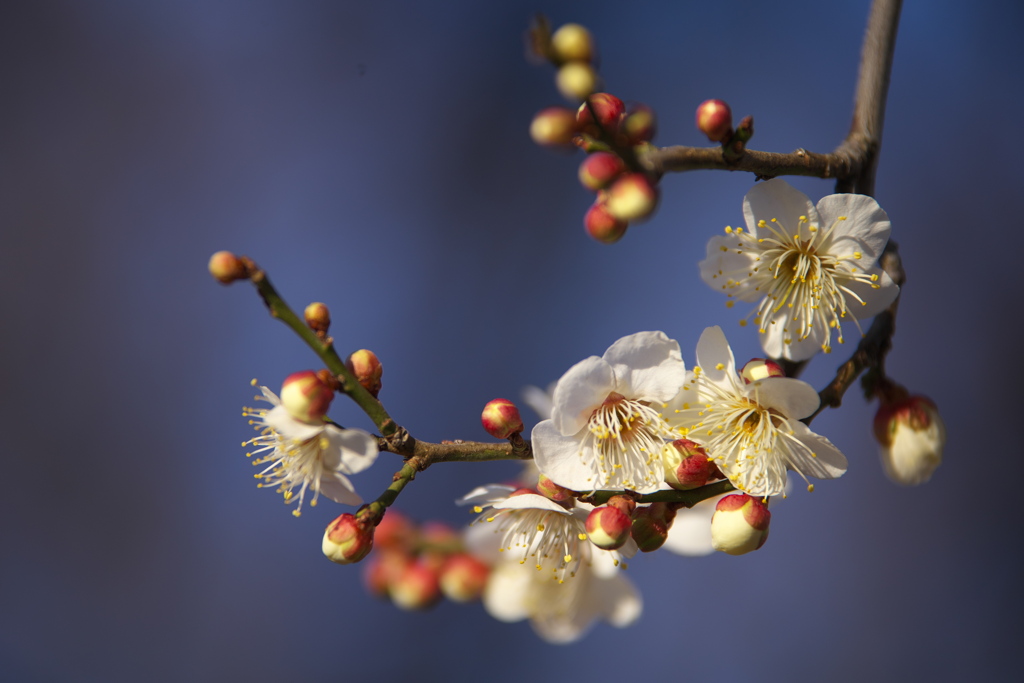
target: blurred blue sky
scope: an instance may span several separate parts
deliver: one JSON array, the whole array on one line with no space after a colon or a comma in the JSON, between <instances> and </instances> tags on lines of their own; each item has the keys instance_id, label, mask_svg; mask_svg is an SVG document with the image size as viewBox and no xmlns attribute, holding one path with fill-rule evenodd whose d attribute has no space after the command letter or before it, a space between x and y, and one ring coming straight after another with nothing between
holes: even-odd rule
<instances>
[{"instance_id":1,"label":"blurred blue sky","mask_svg":"<svg viewBox=\"0 0 1024 683\"><path fill-rule=\"evenodd\" d=\"M847 132L867 2L570 3L566 2L92 2L5 3L0 12L0 287L5 292L2 372L5 493L0 502L0 680L9 681L391 680L400 677L501 681L578 676L780 681L1011 680L1023 627L1018 483L1024 475L1018 411L1021 271L1014 241L1022 150L1015 118L1024 108L1020 3L908 2L900 27L877 190L908 270L890 369L895 378L937 400L949 427L947 460L927 487L901 490L883 477L869 429L873 409L852 390L845 405L814 422L852 461L846 477L794 495L776 510L771 541L755 555L690 560L658 552L630 564L648 605L639 624L623 632L602 625L573 647L548 647L523 624L498 624L478 604L409 615L364 595L357 567L333 566L318 551L323 528L342 508L326 503L295 520L274 494L256 489L239 442L250 434L239 409L251 401L253 376L272 387L316 359L285 327L269 319L250 287L220 288L205 273L209 254L225 248L254 257L296 308L318 299L331 306L338 349L373 348L385 364L383 400L394 417L422 439L485 439L477 416L486 400L557 379L570 365L634 331L660 328L679 340L688 363L704 326L723 324L740 359L758 354L756 341L698 276L708 237L739 220L750 175L706 172L665 177L661 210L612 248L589 241L580 224L590 199L574 178L579 159L533 147L525 133L534 111L559 101L549 69L524 62L521 36L533 12L588 25L596 33L608 90L653 105L660 118L658 144L705 144L692 124L695 105L713 96L756 118L755 149L829 151ZM421 518L467 521L451 501L477 484L507 479L514 464L437 465L408 488L398 507ZM387 454L355 484L369 498L384 487L400 461ZM331 412L342 424L372 428L367 419L339 398ZM815 362L804 377L820 387L842 354ZM793 181L815 200L831 192L831 182Z\"/></svg>"}]
</instances>

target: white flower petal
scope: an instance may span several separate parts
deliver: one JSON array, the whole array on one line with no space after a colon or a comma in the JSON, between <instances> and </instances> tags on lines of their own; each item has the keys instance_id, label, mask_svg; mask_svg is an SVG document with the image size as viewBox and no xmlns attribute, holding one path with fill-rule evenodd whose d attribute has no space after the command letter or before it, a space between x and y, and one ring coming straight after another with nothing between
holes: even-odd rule
<instances>
[{"instance_id":1,"label":"white flower petal","mask_svg":"<svg viewBox=\"0 0 1024 683\"><path fill-rule=\"evenodd\" d=\"M820 406L820 399L818 393L807 383L794 378L777 377L760 380L752 383L746 387L746 395L756 402L764 407L776 410L784 416L798 420L802 419L813 413Z\"/></svg>"},{"instance_id":2,"label":"white flower petal","mask_svg":"<svg viewBox=\"0 0 1024 683\"><path fill-rule=\"evenodd\" d=\"M643 605L641 595L632 582L624 575L620 573L613 577L602 581L600 586L601 612L605 619L612 625L619 628L627 627L636 621L642 613Z\"/></svg>"},{"instance_id":3,"label":"white flower petal","mask_svg":"<svg viewBox=\"0 0 1024 683\"><path fill-rule=\"evenodd\" d=\"M529 598L535 570L517 562L500 562L492 568L482 599L485 609L492 617L505 622L517 622L530 616Z\"/></svg>"},{"instance_id":4,"label":"white flower petal","mask_svg":"<svg viewBox=\"0 0 1024 683\"><path fill-rule=\"evenodd\" d=\"M542 420L550 418L553 406L552 395L555 384L552 384L546 391L532 385L524 387L521 392L521 398Z\"/></svg>"},{"instance_id":5,"label":"white flower petal","mask_svg":"<svg viewBox=\"0 0 1024 683\"><path fill-rule=\"evenodd\" d=\"M563 436L554 426L552 420L546 420L539 423L534 429L531 436L534 459L539 470L557 484L575 491L585 491L594 490L597 486L596 468L585 466L580 460L580 440L571 436Z\"/></svg>"},{"instance_id":6,"label":"white flower petal","mask_svg":"<svg viewBox=\"0 0 1024 683\"><path fill-rule=\"evenodd\" d=\"M377 440L365 431L358 429L340 429L333 425L328 425L323 434L330 440L330 448L335 449L340 459L341 468L348 474L354 474L369 468L375 461L378 455Z\"/></svg>"},{"instance_id":7,"label":"white flower petal","mask_svg":"<svg viewBox=\"0 0 1024 683\"><path fill-rule=\"evenodd\" d=\"M542 495L529 493L524 493L519 495L509 497L494 503L493 508L497 510L502 509L535 509L551 511L563 515L567 516L571 514L568 510L557 503Z\"/></svg>"},{"instance_id":8,"label":"white flower petal","mask_svg":"<svg viewBox=\"0 0 1024 683\"><path fill-rule=\"evenodd\" d=\"M730 347L721 328L717 326L705 328L698 342L696 354L698 364L703 374L714 384L724 387L731 387L737 385L738 379L734 357Z\"/></svg>"},{"instance_id":9,"label":"white flower petal","mask_svg":"<svg viewBox=\"0 0 1024 683\"><path fill-rule=\"evenodd\" d=\"M264 416L264 422L284 438L299 441L305 441L317 436L324 430L326 423L315 425L299 421L292 417L283 406L277 405Z\"/></svg>"},{"instance_id":10,"label":"white flower petal","mask_svg":"<svg viewBox=\"0 0 1024 683\"><path fill-rule=\"evenodd\" d=\"M712 236L707 246L707 257L699 264L702 280L714 289L730 295L742 301L755 302L763 298L764 292L755 290L756 284L751 284L745 276L756 266L756 251L738 249L741 239L754 239L753 236L741 238L734 234Z\"/></svg>"},{"instance_id":11,"label":"white flower petal","mask_svg":"<svg viewBox=\"0 0 1024 683\"><path fill-rule=\"evenodd\" d=\"M335 502L348 505L356 506L361 504L363 500L355 491L349 479L343 474L339 472L325 472L319 481L320 493Z\"/></svg>"},{"instance_id":12,"label":"white flower petal","mask_svg":"<svg viewBox=\"0 0 1024 683\"><path fill-rule=\"evenodd\" d=\"M456 505L475 505L483 503L491 503L508 497L511 493L515 491L515 487L505 485L491 484L477 487L461 498L456 501Z\"/></svg>"},{"instance_id":13,"label":"white flower petal","mask_svg":"<svg viewBox=\"0 0 1024 683\"><path fill-rule=\"evenodd\" d=\"M820 224L818 212L807 196L781 179L777 178L756 184L747 192L743 204L744 215L749 231L762 238L771 231L756 228L758 220L769 221L775 217L788 228L795 228L799 216L805 216L811 224Z\"/></svg>"},{"instance_id":14,"label":"white flower petal","mask_svg":"<svg viewBox=\"0 0 1024 683\"><path fill-rule=\"evenodd\" d=\"M848 294L847 299L850 312L859 321L872 317L883 311L895 300L899 293L899 288L886 272L880 268L876 267L865 271L870 274L876 274L880 277L875 284L878 288L872 287L869 283L856 282L845 285L851 290L865 303L862 304Z\"/></svg>"},{"instance_id":15,"label":"white flower petal","mask_svg":"<svg viewBox=\"0 0 1024 683\"><path fill-rule=\"evenodd\" d=\"M875 199L866 195L852 194L837 194L824 197L819 202L817 208L822 222L821 229L827 229L838 221L828 246L828 252L838 256L850 254L856 251L861 252L862 257L856 260L862 269L870 267L878 260L889 238L891 226L888 216ZM840 216L845 216L846 220L839 221Z\"/></svg>"},{"instance_id":16,"label":"white flower petal","mask_svg":"<svg viewBox=\"0 0 1024 683\"><path fill-rule=\"evenodd\" d=\"M615 379L612 367L602 358L592 356L576 364L567 371L558 382L553 393L553 403L551 421L560 433L565 436L576 434L583 428L593 411L602 404L609 394L614 390Z\"/></svg>"},{"instance_id":17,"label":"white flower petal","mask_svg":"<svg viewBox=\"0 0 1024 683\"><path fill-rule=\"evenodd\" d=\"M648 331L633 334L618 340L606 351L603 358L613 369L616 381L615 390L628 398L647 399L664 402L673 397L685 379L685 368L678 343L660 331Z\"/></svg>"},{"instance_id":18,"label":"white flower petal","mask_svg":"<svg viewBox=\"0 0 1024 683\"><path fill-rule=\"evenodd\" d=\"M834 479L843 475L847 470L848 462L845 456L825 437L812 432L807 426L800 422L792 421L791 425L794 430L794 437L804 444L815 455L802 458L797 462L789 463L790 467L804 475L820 479Z\"/></svg>"}]
</instances>

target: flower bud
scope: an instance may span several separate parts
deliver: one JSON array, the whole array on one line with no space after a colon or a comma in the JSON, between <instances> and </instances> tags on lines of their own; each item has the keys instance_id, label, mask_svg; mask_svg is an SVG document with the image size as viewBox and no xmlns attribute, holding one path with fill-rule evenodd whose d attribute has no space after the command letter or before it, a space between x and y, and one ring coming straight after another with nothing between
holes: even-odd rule
<instances>
[{"instance_id":1,"label":"flower bud","mask_svg":"<svg viewBox=\"0 0 1024 683\"><path fill-rule=\"evenodd\" d=\"M373 396L377 397L382 387L382 365L377 356L371 351L364 348L351 354L345 361L346 366L360 384Z\"/></svg>"},{"instance_id":2,"label":"flower bud","mask_svg":"<svg viewBox=\"0 0 1024 683\"><path fill-rule=\"evenodd\" d=\"M415 539L416 531L415 526L409 518L392 508L388 508L376 527L374 534L375 538L375 545L379 548L406 548L411 547Z\"/></svg>"},{"instance_id":3,"label":"flower bud","mask_svg":"<svg viewBox=\"0 0 1024 683\"><path fill-rule=\"evenodd\" d=\"M760 548L767 539L771 515L766 504L759 498L752 497L746 494L728 495L718 501L711 523L712 544L715 549L731 555L741 555Z\"/></svg>"},{"instance_id":4,"label":"flower bud","mask_svg":"<svg viewBox=\"0 0 1024 683\"><path fill-rule=\"evenodd\" d=\"M718 474L718 470L714 463L709 459L704 449L698 444L687 439L680 439L667 444L662 450L662 458L664 465L666 483L678 490L687 490L699 487L704 485Z\"/></svg>"},{"instance_id":5,"label":"flower bud","mask_svg":"<svg viewBox=\"0 0 1024 683\"><path fill-rule=\"evenodd\" d=\"M414 561L413 557L404 551L391 548L382 548L370 556L364 566L363 579L368 592L377 597L389 597L391 587L404 572Z\"/></svg>"},{"instance_id":6,"label":"flower bud","mask_svg":"<svg viewBox=\"0 0 1024 683\"><path fill-rule=\"evenodd\" d=\"M749 361L744 365L739 374L744 380L746 384L771 377L785 377L785 373L782 367L774 361L769 359L755 358Z\"/></svg>"},{"instance_id":7,"label":"flower bud","mask_svg":"<svg viewBox=\"0 0 1024 683\"><path fill-rule=\"evenodd\" d=\"M579 167L578 176L581 183L585 188L595 192L608 186L626 169L624 162L618 155L607 152L596 152L587 156Z\"/></svg>"},{"instance_id":8,"label":"flower bud","mask_svg":"<svg viewBox=\"0 0 1024 683\"><path fill-rule=\"evenodd\" d=\"M559 91L566 99L579 101L584 99L593 93L598 84L598 78L596 72L590 64L583 62L574 61L563 64L558 70L556 76L556 86Z\"/></svg>"},{"instance_id":9,"label":"flower bud","mask_svg":"<svg viewBox=\"0 0 1024 683\"><path fill-rule=\"evenodd\" d=\"M715 99L710 99L698 106L696 113L696 124L699 130L705 134L711 142L721 142L730 137L732 130L732 119L731 110L725 102Z\"/></svg>"},{"instance_id":10,"label":"flower bud","mask_svg":"<svg viewBox=\"0 0 1024 683\"><path fill-rule=\"evenodd\" d=\"M290 415L297 420L304 422L316 424L321 423L334 397L334 390L326 384L317 373L311 370L292 373L283 382L280 394L281 403Z\"/></svg>"},{"instance_id":11,"label":"flower bud","mask_svg":"<svg viewBox=\"0 0 1024 683\"><path fill-rule=\"evenodd\" d=\"M420 562L412 562L405 567L390 586L389 594L393 602L399 607L406 610L416 610L425 609L436 603L440 597L440 588L437 573Z\"/></svg>"},{"instance_id":12,"label":"flower bud","mask_svg":"<svg viewBox=\"0 0 1024 683\"><path fill-rule=\"evenodd\" d=\"M592 36L586 28L578 24L570 23L561 27L552 34L550 41L550 52L552 59L558 62L578 61L583 62L589 62L593 60L594 48Z\"/></svg>"},{"instance_id":13,"label":"flower bud","mask_svg":"<svg viewBox=\"0 0 1024 683\"><path fill-rule=\"evenodd\" d=\"M631 221L644 218L653 213L658 201L658 192L656 186L643 173L631 173L622 176L610 187L605 203L606 210L613 216L624 221Z\"/></svg>"},{"instance_id":14,"label":"flower bud","mask_svg":"<svg viewBox=\"0 0 1024 683\"><path fill-rule=\"evenodd\" d=\"M874 432L881 447L880 454L885 473L892 481L904 485L918 485L928 481L941 462L946 438L945 425L934 403L924 396L914 395L901 400L883 403L876 414L874 421Z\"/></svg>"},{"instance_id":15,"label":"flower bud","mask_svg":"<svg viewBox=\"0 0 1024 683\"><path fill-rule=\"evenodd\" d=\"M223 284L229 284L237 280L248 278L248 270L244 262L234 254L228 251L220 251L213 254L209 260L208 267L210 274L216 279Z\"/></svg>"},{"instance_id":16,"label":"flower bud","mask_svg":"<svg viewBox=\"0 0 1024 683\"><path fill-rule=\"evenodd\" d=\"M641 552L650 552L656 550L663 545L676 514L675 510L664 503L654 503L646 507L638 507L633 514L631 534Z\"/></svg>"},{"instance_id":17,"label":"flower bud","mask_svg":"<svg viewBox=\"0 0 1024 683\"><path fill-rule=\"evenodd\" d=\"M544 146L571 146L578 131L576 116L572 110L564 107L551 107L538 112L534 117L530 126L530 134L535 143Z\"/></svg>"},{"instance_id":18,"label":"flower bud","mask_svg":"<svg viewBox=\"0 0 1024 683\"><path fill-rule=\"evenodd\" d=\"M602 130L609 135L616 133L625 114L625 106L621 99L608 93L597 93L588 98L587 102L582 103L576 113L577 122L580 130L595 138L600 137Z\"/></svg>"},{"instance_id":19,"label":"flower bud","mask_svg":"<svg viewBox=\"0 0 1024 683\"><path fill-rule=\"evenodd\" d=\"M304 311L304 316L306 324L315 332L326 334L329 328L331 322L329 309L326 305L320 302L315 302L308 305Z\"/></svg>"},{"instance_id":20,"label":"flower bud","mask_svg":"<svg viewBox=\"0 0 1024 683\"><path fill-rule=\"evenodd\" d=\"M647 104L633 104L620 125L620 131L629 145L635 145L652 140L656 129L656 120L654 112Z\"/></svg>"},{"instance_id":21,"label":"flower bud","mask_svg":"<svg viewBox=\"0 0 1024 683\"><path fill-rule=\"evenodd\" d=\"M485 405L481 415L482 427L492 436L499 439L508 439L512 434L522 432L524 427L520 414L515 404L505 398L498 398L492 400Z\"/></svg>"},{"instance_id":22,"label":"flower bud","mask_svg":"<svg viewBox=\"0 0 1024 683\"><path fill-rule=\"evenodd\" d=\"M329 524L325 532L322 543L322 549L325 556L332 561L339 564L348 564L360 561L372 550L374 537L373 528L365 525L350 513L344 513Z\"/></svg>"},{"instance_id":23,"label":"flower bud","mask_svg":"<svg viewBox=\"0 0 1024 683\"><path fill-rule=\"evenodd\" d=\"M459 553L448 558L440 572L440 587L445 596L454 601L462 603L478 599L481 595L486 585L490 570L489 566L467 553Z\"/></svg>"},{"instance_id":24,"label":"flower bud","mask_svg":"<svg viewBox=\"0 0 1024 683\"><path fill-rule=\"evenodd\" d=\"M538 479L537 488L537 493L544 496L553 501L562 504L575 504L575 499L574 492L557 484L544 474L540 474Z\"/></svg>"},{"instance_id":25,"label":"flower bud","mask_svg":"<svg viewBox=\"0 0 1024 683\"><path fill-rule=\"evenodd\" d=\"M604 244L612 244L621 239L627 231L629 225L628 221L619 219L609 213L605 205L599 201L592 205L585 215L584 220L584 227L590 237Z\"/></svg>"},{"instance_id":26,"label":"flower bud","mask_svg":"<svg viewBox=\"0 0 1024 683\"><path fill-rule=\"evenodd\" d=\"M621 547L629 540L632 524L629 516L617 507L603 506L592 510L586 519L585 526L588 537L594 545L605 550L613 550Z\"/></svg>"}]
</instances>

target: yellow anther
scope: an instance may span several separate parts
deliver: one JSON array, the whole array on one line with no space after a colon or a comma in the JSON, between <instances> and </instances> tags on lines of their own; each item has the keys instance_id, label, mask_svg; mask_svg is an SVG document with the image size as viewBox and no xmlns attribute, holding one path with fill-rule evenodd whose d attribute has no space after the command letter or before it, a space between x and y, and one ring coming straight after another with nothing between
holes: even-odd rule
<instances>
[{"instance_id":1,"label":"yellow anther","mask_svg":"<svg viewBox=\"0 0 1024 683\"><path fill-rule=\"evenodd\" d=\"M537 531L543 531L546 529L545 528L544 524L540 523L536 526Z\"/></svg>"},{"instance_id":2,"label":"yellow anther","mask_svg":"<svg viewBox=\"0 0 1024 683\"><path fill-rule=\"evenodd\" d=\"M815 488L813 484L808 484L807 488L808 492L813 492Z\"/></svg>"},{"instance_id":3,"label":"yellow anther","mask_svg":"<svg viewBox=\"0 0 1024 683\"><path fill-rule=\"evenodd\" d=\"M733 300L727 300L726 305L727 308L731 308L734 307L735 303Z\"/></svg>"},{"instance_id":4,"label":"yellow anther","mask_svg":"<svg viewBox=\"0 0 1024 683\"><path fill-rule=\"evenodd\" d=\"M715 367L717 368L715 369L720 371L725 369L725 367L723 363L717 363Z\"/></svg>"},{"instance_id":5,"label":"yellow anther","mask_svg":"<svg viewBox=\"0 0 1024 683\"><path fill-rule=\"evenodd\" d=\"M482 513L483 509L481 506L473 506L473 511L478 514Z\"/></svg>"}]
</instances>

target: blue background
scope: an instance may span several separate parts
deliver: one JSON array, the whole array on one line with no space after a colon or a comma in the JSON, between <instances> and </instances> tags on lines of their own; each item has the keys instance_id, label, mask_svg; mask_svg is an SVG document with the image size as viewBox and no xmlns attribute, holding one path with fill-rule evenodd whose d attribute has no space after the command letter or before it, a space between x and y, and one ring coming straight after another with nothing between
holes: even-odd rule
<instances>
[{"instance_id":1,"label":"blue background","mask_svg":"<svg viewBox=\"0 0 1024 683\"><path fill-rule=\"evenodd\" d=\"M526 133L533 112L559 102L550 68L526 64L521 36L534 10L589 26L598 39L607 89L658 111L660 144L706 144L692 124L695 105L713 96L756 118L755 149L830 151L847 132L867 2L580 3L576 2L175 2L6 2L0 13L0 285L3 296L0 535L0 679L14 681L393 680L400 676L503 681L591 676L708 680L1011 680L1022 630L1020 402L1020 113L1024 108L1019 3L908 2L900 28L876 195L892 222L908 272L889 369L895 378L937 400L950 430L945 462L928 486L905 490L884 479L869 430L873 408L852 390L843 407L814 422L850 457L849 473L777 507L770 542L754 555L687 559L663 553L638 558L628 569L647 601L641 622L624 632L602 625L572 647L546 646L525 625L494 622L476 605L442 604L430 614L406 614L363 593L359 567L335 567L318 550L323 528L343 508L326 503L294 520L277 495L257 490L239 442L250 434L239 408L252 402L251 377L276 388L291 371L317 366L315 356L269 316L249 286L219 287L205 272L210 253L225 248L256 258L295 308L319 299L331 306L338 349L372 348L385 364L383 400L394 417L422 439L485 439L477 417L485 401L555 380L572 364L636 330L661 329L680 341L687 363L704 326L723 324L740 360L759 353L755 338L697 274L709 237L738 222L751 175L709 172L667 176L660 212L612 248L589 241L580 224L591 198L574 179L580 158L531 145ZM477 484L507 479L515 464L436 465L407 489L398 506L419 517L467 521L451 501ZM377 466L354 480L366 498L383 489L400 460L383 453ZM821 387L844 354L813 363L805 378ZM347 426L372 426L341 398L331 414ZM815 200L832 191L828 180L794 181Z\"/></svg>"}]
</instances>

